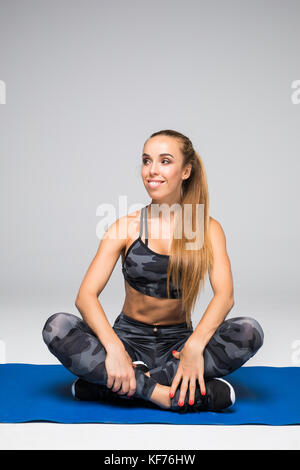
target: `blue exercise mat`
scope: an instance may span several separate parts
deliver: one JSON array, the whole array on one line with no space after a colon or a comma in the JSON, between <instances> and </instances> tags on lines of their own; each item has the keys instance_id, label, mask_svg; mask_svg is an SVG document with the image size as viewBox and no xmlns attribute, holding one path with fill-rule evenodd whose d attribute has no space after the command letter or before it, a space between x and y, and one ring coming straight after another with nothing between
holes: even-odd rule
<instances>
[{"instance_id":1,"label":"blue exercise mat","mask_svg":"<svg viewBox=\"0 0 300 470\"><path fill-rule=\"evenodd\" d=\"M77 378L62 365L44 365L9 363L0 365L0 422L7 423L46 421L65 423L150 423L220 425L258 424L279 425L300 424L300 402L299 398L300 382L300 367L257 367L244 366L225 377L234 387L236 394L236 402L231 408L217 412L190 412L183 414L177 412L161 409L152 403L141 400L135 401L121 398L114 402L87 402L75 400L71 393L71 384Z\"/></svg>"}]
</instances>

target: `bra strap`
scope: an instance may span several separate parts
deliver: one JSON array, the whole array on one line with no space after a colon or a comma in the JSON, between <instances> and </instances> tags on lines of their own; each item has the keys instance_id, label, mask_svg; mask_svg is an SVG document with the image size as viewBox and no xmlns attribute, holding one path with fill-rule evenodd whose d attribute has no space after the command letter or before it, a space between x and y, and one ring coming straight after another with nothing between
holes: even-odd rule
<instances>
[{"instance_id":1,"label":"bra strap","mask_svg":"<svg viewBox=\"0 0 300 470\"><path fill-rule=\"evenodd\" d=\"M143 207L140 212L140 229L139 236L141 239L143 232L143 215L144 207Z\"/></svg>"},{"instance_id":2,"label":"bra strap","mask_svg":"<svg viewBox=\"0 0 300 470\"><path fill-rule=\"evenodd\" d=\"M148 228L147 211L147 205L144 209L145 215L145 243L147 247L148 245Z\"/></svg>"}]
</instances>

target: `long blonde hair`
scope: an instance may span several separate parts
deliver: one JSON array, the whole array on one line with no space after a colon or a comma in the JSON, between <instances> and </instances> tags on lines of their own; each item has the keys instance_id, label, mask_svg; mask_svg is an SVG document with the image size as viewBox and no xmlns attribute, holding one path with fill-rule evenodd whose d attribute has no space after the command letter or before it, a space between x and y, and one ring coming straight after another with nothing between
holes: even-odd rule
<instances>
[{"instance_id":1,"label":"long blonde hair","mask_svg":"<svg viewBox=\"0 0 300 470\"><path fill-rule=\"evenodd\" d=\"M203 243L201 249L186 250L184 246L192 241L185 237L185 230L180 238L173 238L171 246L167 277L167 288L168 298L170 298L170 280L171 278L178 290L181 276L182 307L185 312L187 325L191 328L191 314L194 309L198 294L204 287L206 275L212 269L213 261L213 255L211 242L209 234L209 198L206 174L204 166L201 157L194 149L192 143L188 137L174 130L162 130L152 134L149 138L162 135L173 137L179 142L181 151L183 156L183 169L187 164L191 164L192 169L189 177L182 182L181 214L183 214L185 204L189 204L192 210L192 228L196 227L196 204L204 204L204 209L203 220L204 224ZM174 233L176 229L176 217Z\"/></svg>"}]
</instances>

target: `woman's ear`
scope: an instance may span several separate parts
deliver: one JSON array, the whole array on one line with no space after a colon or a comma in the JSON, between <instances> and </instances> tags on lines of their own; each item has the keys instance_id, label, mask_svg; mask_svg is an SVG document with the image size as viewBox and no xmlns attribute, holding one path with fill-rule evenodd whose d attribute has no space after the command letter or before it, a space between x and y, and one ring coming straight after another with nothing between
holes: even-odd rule
<instances>
[{"instance_id":1,"label":"woman's ear","mask_svg":"<svg viewBox=\"0 0 300 470\"><path fill-rule=\"evenodd\" d=\"M191 174L192 166L191 164L188 164L185 169L183 174L183 178L184 180L189 178L190 174Z\"/></svg>"}]
</instances>

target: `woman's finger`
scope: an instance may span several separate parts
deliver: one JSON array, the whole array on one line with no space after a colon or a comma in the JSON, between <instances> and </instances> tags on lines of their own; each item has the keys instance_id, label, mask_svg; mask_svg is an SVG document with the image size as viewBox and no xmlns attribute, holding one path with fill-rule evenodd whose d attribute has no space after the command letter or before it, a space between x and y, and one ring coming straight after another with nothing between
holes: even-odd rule
<instances>
[{"instance_id":1,"label":"woman's finger","mask_svg":"<svg viewBox=\"0 0 300 470\"><path fill-rule=\"evenodd\" d=\"M180 391L178 403L180 407L181 406L184 404L186 395L188 388L189 382L189 378L190 377L187 376L183 377L181 386Z\"/></svg>"},{"instance_id":2,"label":"woman's finger","mask_svg":"<svg viewBox=\"0 0 300 470\"><path fill-rule=\"evenodd\" d=\"M129 387L129 379L127 378L125 379L122 380L122 381L120 390L117 393L117 394L122 395L128 393Z\"/></svg>"},{"instance_id":3,"label":"woman's finger","mask_svg":"<svg viewBox=\"0 0 300 470\"><path fill-rule=\"evenodd\" d=\"M205 383L203 376L203 375L199 376L198 375L198 380L200 387L201 394L204 395L206 394L206 390Z\"/></svg>"},{"instance_id":4,"label":"woman's finger","mask_svg":"<svg viewBox=\"0 0 300 470\"><path fill-rule=\"evenodd\" d=\"M196 383L196 379L194 376L190 378L189 387L189 404L192 405L194 404L195 396Z\"/></svg>"},{"instance_id":5,"label":"woman's finger","mask_svg":"<svg viewBox=\"0 0 300 470\"><path fill-rule=\"evenodd\" d=\"M174 396L179 383L180 383L182 375L178 368L176 375L173 380L170 388L169 393L170 398L174 398L172 397Z\"/></svg>"},{"instance_id":6,"label":"woman's finger","mask_svg":"<svg viewBox=\"0 0 300 470\"><path fill-rule=\"evenodd\" d=\"M120 390L121 386L121 379L120 377L116 377L114 381L114 384L111 390L114 392L118 392Z\"/></svg>"}]
</instances>

